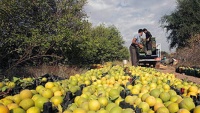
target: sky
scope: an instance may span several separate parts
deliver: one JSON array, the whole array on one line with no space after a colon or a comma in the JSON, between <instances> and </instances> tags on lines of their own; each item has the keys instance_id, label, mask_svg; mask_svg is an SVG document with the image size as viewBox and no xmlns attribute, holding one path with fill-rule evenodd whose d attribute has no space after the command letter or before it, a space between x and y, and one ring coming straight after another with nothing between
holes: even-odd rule
<instances>
[{"instance_id":1,"label":"sky","mask_svg":"<svg viewBox=\"0 0 200 113\"><path fill-rule=\"evenodd\" d=\"M164 29L159 26L161 26L160 21L161 17L174 11L176 7L176 0L88 0L88 2L84 8L88 16L88 19L92 24L93 22L93 26L97 26L103 23L104 24L110 26L108 25L113 25L117 27L121 33L122 36L125 42L125 46L128 47L130 46L132 39L135 34L137 34L138 29L145 28L147 28L156 39L157 43L161 43L163 51L172 52L175 50L169 50L169 44L166 38L167 36L168 35Z\"/></svg>"}]
</instances>

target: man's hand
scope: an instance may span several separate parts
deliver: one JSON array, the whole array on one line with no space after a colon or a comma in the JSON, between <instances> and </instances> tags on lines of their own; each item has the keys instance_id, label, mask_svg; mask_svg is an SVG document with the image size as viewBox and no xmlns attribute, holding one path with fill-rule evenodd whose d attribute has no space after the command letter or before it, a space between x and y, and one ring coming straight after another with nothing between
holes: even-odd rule
<instances>
[{"instance_id":1,"label":"man's hand","mask_svg":"<svg viewBox=\"0 0 200 113\"><path fill-rule=\"evenodd\" d=\"M139 48L142 49L143 47L143 45L142 44L138 44Z\"/></svg>"}]
</instances>

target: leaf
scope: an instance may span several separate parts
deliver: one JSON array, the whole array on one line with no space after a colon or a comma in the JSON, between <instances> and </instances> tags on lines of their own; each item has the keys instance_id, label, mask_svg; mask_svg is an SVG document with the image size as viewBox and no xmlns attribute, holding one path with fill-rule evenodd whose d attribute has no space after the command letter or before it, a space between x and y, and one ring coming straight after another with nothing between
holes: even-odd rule
<instances>
[{"instance_id":1,"label":"leaf","mask_svg":"<svg viewBox=\"0 0 200 113\"><path fill-rule=\"evenodd\" d=\"M3 80L6 82L8 82L10 80L6 78L6 79Z\"/></svg>"},{"instance_id":2,"label":"leaf","mask_svg":"<svg viewBox=\"0 0 200 113\"><path fill-rule=\"evenodd\" d=\"M20 78L14 77L13 78L13 82L18 82L16 81L20 80Z\"/></svg>"},{"instance_id":3,"label":"leaf","mask_svg":"<svg viewBox=\"0 0 200 113\"><path fill-rule=\"evenodd\" d=\"M2 93L3 92L7 90L8 88L9 87L5 86L1 88Z\"/></svg>"}]
</instances>

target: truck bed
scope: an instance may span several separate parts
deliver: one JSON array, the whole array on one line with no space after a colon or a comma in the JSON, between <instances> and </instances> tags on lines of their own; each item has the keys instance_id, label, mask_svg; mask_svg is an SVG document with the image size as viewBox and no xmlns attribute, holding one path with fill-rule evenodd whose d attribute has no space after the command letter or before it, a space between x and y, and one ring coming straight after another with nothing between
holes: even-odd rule
<instances>
[{"instance_id":1,"label":"truck bed","mask_svg":"<svg viewBox=\"0 0 200 113\"><path fill-rule=\"evenodd\" d=\"M154 59L158 57L158 55L141 55L140 54L139 59Z\"/></svg>"}]
</instances>

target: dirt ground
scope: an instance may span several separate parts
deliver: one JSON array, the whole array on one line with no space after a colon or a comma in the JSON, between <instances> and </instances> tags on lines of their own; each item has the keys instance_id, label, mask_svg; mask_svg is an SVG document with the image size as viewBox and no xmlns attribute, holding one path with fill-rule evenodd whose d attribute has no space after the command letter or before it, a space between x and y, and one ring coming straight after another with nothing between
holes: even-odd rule
<instances>
[{"instance_id":1,"label":"dirt ground","mask_svg":"<svg viewBox=\"0 0 200 113\"><path fill-rule=\"evenodd\" d=\"M175 72L175 68L171 66L165 66L161 65L159 69L157 70L162 72L165 73L171 73L175 74L176 78L183 79L187 79L189 81L196 82L194 83L200 84L200 78L195 77L186 75L184 74L177 73Z\"/></svg>"}]
</instances>

